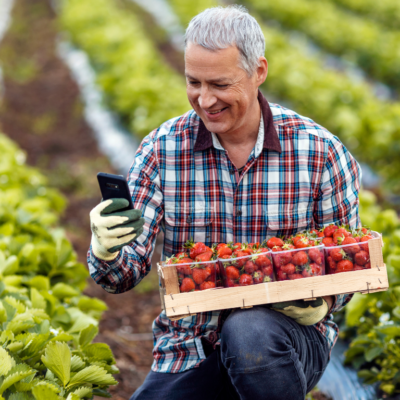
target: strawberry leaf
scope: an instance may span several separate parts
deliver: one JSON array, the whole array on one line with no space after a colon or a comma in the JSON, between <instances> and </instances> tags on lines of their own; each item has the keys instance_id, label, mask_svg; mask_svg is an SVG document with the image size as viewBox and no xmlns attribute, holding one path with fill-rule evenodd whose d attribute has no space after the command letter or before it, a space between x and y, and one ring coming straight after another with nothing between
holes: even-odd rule
<instances>
[{"instance_id":1,"label":"strawberry leaf","mask_svg":"<svg viewBox=\"0 0 400 400\"><path fill-rule=\"evenodd\" d=\"M45 351L45 355L41 357L42 362L59 378L65 388L70 379L71 355L70 350L68 346L65 342L50 342L47 346Z\"/></svg>"}]
</instances>

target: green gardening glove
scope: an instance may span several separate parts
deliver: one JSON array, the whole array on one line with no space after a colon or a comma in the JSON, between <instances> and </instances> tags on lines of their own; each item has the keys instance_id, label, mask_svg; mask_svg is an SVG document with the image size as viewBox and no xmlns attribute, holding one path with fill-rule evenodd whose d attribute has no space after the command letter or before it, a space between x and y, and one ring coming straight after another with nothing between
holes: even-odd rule
<instances>
[{"instance_id":1,"label":"green gardening glove","mask_svg":"<svg viewBox=\"0 0 400 400\"><path fill-rule=\"evenodd\" d=\"M316 300L310 301L298 300L271 304L270 308L283 314L293 319L298 323L302 325L313 325L317 323L323 319L327 314L329 310L326 300L319 296Z\"/></svg>"},{"instance_id":2,"label":"green gardening glove","mask_svg":"<svg viewBox=\"0 0 400 400\"><path fill-rule=\"evenodd\" d=\"M132 209L123 211L119 211L130 205L126 199L117 198L107 200L102 202L93 209L90 213L90 221L92 233L92 250L95 256L100 259L108 261L114 259L118 254L122 247L130 243L143 232L144 218L141 218L142 210Z\"/></svg>"}]
</instances>

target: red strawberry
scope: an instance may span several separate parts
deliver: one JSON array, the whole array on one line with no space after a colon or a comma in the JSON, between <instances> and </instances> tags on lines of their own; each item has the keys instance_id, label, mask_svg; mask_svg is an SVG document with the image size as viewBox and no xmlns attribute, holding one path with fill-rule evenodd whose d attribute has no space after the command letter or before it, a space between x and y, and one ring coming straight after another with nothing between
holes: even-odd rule
<instances>
[{"instance_id":1,"label":"red strawberry","mask_svg":"<svg viewBox=\"0 0 400 400\"><path fill-rule=\"evenodd\" d=\"M365 264L364 267L366 269L370 269L371 267L371 263L369 262Z\"/></svg>"},{"instance_id":2,"label":"red strawberry","mask_svg":"<svg viewBox=\"0 0 400 400\"><path fill-rule=\"evenodd\" d=\"M352 271L353 269L353 264L351 261L347 260L341 260L343 261L339 261L337 265L336 272L341 272Z\"/></svg>"},{"instance_id":3,"label":"red strawberry","mask_svg":"<svg viewBox=\"0 0 400 400\"><path fill-rule=\"evenodd\" d=\"M311 260L318 264L320 264L322 263L321 254L320 250L315 248L310 248L312 249L308 250L308 255L310 259Z\"/></svg>"},{"instance_id":4,"label":"red strawberry","mask_svg":"<svg viewBox=\"0 0 400 400\"><path fill-rule=\"evenodd\" d=\"M260 268L266 267L272 264L270 259L268 255L266 254L259 254L261 255L257 255L257 257L255 260L255 264Z\"/></svg>"},{"instance_id":5,"label":"red strawberry","mask_svg":"<svg viewBox=\"0 0 400 400\"><path fill-rule=\"evenodd\" d=\"M360 247L356 244L357 242L353 237L347 237L342 241L341 245L345 246L346 245L355 244L354 246L349 246L343 247L343 250L348 254L353 255L360 251Z\"/></svg>"},{"instance_id":6,"label":"red strawberry","mask_svg":"<svg viewBox=\"0 0 400 400\"><path fill-rule=\"evenodd\" d=\"M285 243L283 247L282 245L282 249L285 250L291 250L296 248L293 244L287 243Z\"/></svg>"},{"instance_id":7,"label":"red strawberry","mask_svg":"<svg viewBox=\"0 0 400 400\"><path fill-rule=\"evenodd\" d=\"M288 275L294 274L296 271L296 266L291 263L287 263L289 264L283 265L280 270Z\"/></svg>"},{"instance_id":8,"label":"red strawberry","mask_svg":"<svg viewBox=\"0 0 400 400\"><path fill-rule=\"evenodd\" d=\"M226 282L226 286L229 287L234 287L235 285L235 284L234 280L230 279L227 279Z\"/></svg>"},{"instance_id":9,"label":"red strawberry","mask_svg":"<svg viewBox=\"0 0 400 400\"><path fill-rule=\"evenodd\" d=\"M185 252L180 252L175 256L178 258L188 258L189 256L189 254Z\"/></svg>"},{"instance_id":10,"label":"red strawberry","mask_svg":"<svg viewBox=\"0 0 400 400\"><path fill-rule=\"evenodd\" d=\"M294 254L292 258L292 263L300 266L305 264L308 262L308 258L306 252L304 251L299 251Z\"/></svg>"},{"instance_id":11,"label":"red strawberry","mask_svg":"<svg viewBox=\"0 0 400 400\"><path fill-rule=\"evenodd\" d=\"M292 261L292 257L294 252L282 252L282 254L278 254L280 255L276 257L280 260L279 261L280 265L285 265L291 262Z\"/></svg>"},{"instance_id":12,"label":"red strawberry","mask_svg":"<svg viewBox=\"0 0 400 400\"><path fill-rule=\"evenodd\" d=\"M255 284L262 283L263 283L264 274L260 271L257 271L253 273L253 280Z\"/></svg>"},{"instance_id":13,"label":"red strawberry","mask_svg":"<svg viewBox=\"0 0 400 400\"><path fill-rule=\"evenodd\" d=\"M212 251L207 251L205 252L200 254L195 257L195 261L200 262L206 262L211 260L213 254Z\"/></svg>"},{"instance_id":14,"label":"red strawberry","mask_svg":"<svg viewBox=\"0 0 400 400\"><path fill-rule=\"evenodd\" d=\"M355 263L353 271L362 270L364 270L364 267L360 265L356 264Z\"/></svg>"},{"instance_id":15,"label":"red strawberry","mask_svg":"<svg viewBox=\"0 0 400 400\"><path fill-rule=\"evenodd\" d=\"M308 238L303 236L296 236L293 240L294 246L297 248L304 248L309 247L310 243Z\"/></svg>"},{"instance_id":16,"label":"red strawberry","mask_svg":"<svg viewBox=\"0 0 400 400\"><path fill-rule=\"evenodd\" d=\"M239 285L244 286L253 284L253 280L251 275L246 274L242 274L240 277L239 281Z\"/></svg>"},{"instance_id":17,"label":"red strawberry","mask_svg":"<svg viewBox=\"0 0 400 400\"><path fill-rule=\"evenodd\" d=\"M206 272L208 274L208 278L207 276L206 281L211 281L215 282L216 280L216 271L215 264L208 264L205 268Z\"/></svg>"},{"instance_id":18,"label":"red strawberry","mask_svg":"<svg viewBox=\"0 0 400 400\"><path fill-rule=\"evenodd\" d=\"M365 235L368 234L369 230L367 228L363 227L362 226L361 230Z\"/></svg>"},{"instance_id":19,"label":"red strawberry","mask_svg":"<svg viewBox=\"0 0 400 400\"><path fill-rule=\"evenodd\" d=\"M171 257L167 258L166 259L166 264L169 265L176 264L178 262L178 258L173 255Z\"/></svg>"},{"instance_id":20,"label":"red strawberry","mask_svg":"<svg viewBox=\"0 0 400 400\"><path fill-rule=\"evenodd\" d=\"M209 275L207 270L202 268L194 268L192 273L194 282L199 285L205 281L208 277Z\"/></svg>"},{"instance_id":21,"label":"red strawberry","mask_svg":"<svg viewBox=\"0 0 400 400\"><path fill-rule=\"evenodd\" d=\"M212 251L212 249L211 249L203 243L201 242L194 243L192 239L187 241L184 245L184 247L190 250L190 258L195 259L198 255L208 251Z\"/></svg>"},{"instance_id":22,"label":"red strawberry","mask_svg":"<svg viewBox=\"0 0 400 400\"><path fill-rule=\"evenodd\" d=\"M278 271L277 273L277 277L278 281L287 280L288 278L287 279L287 274L282 271Z\"/></svg>"},{"instance_id":23,"label":"red strawberry","mask_svg":"<svg viewBox=\"0 0 400 400\"><path fill-rule=\"evenodd\" d=\"M190 275L192 274L192 270L190 265L182 265L178 264L176 267L178 274ZM194 260L190 261L193 262L193 261Z\"/></svg>"},{"instance_id":24,"label":"red strawberry","mask_svg":"<svg viewBox=\"0 0 400 400\"><path fill-rule=\"evenodd\" d=\"M330 251L330 255L335 262L338 262L342 260L346 257L346 253L340 248L335 248L331 250Z\"/></svg>"},{"instance_id":25,"label":"red strawberry","mask_svg":"<svg viewBox=\"0 0 400 400\"><path fill-rule=\"evenodd\" d=\"M231 256L233 252L231 248L227 245L223 245L225 246L221 246L218 250L217 248L217 256L221 258L223 256L227 256L225 255Z\"/></svg>"},{"instance_id":26,"label":"red strawberry","mask_svg":"<svg viewBox=\"0 0 400 400\"><path fill-rule=\"evenodd\" d=\"M334 232L339 228L335 225L330 225L326 227L325 226L323 233L325 237L333 237Z\"/></svg>"},{"instance_id":27,"label":"red strawberry","mask_svg":"<svg viewBox=\"0 0 400 400\"><path fill-rule=\"evenodd\" d=\"M276 246L281 247L285 244L284 243L282 239L275 237L271 237L267 242L267 246L271 249L272 249Z\"/></svg>"},{"instance_id":28,"label":"red strawberry","mask_svg":"<svg viewBox=\"0 0 400 400\"><path fill-rule=\"evenodd\" d=\"M191 278L184 278L181 284L180 288L180 292L190 292L195 290L195 284Z\"/></svg>"},{"instance_id":29,"label":"red strawberry","mask_svg":"<svg viewBox=\"0 0 400 400\"><path fill-rule=\"evenodd\" d=\"M257 269L255 263L250 260L248 260L245 264L244 269L247 274L252 275L255 270Z\"/></svg>"},{"instance_id":30,"label":"red strawberry","mask_svg":"<svg viewBox=\"0 0 400 400\"><path fill-rule=\"evenodd\" d=\"M282 247L278 246L276 246L271 249L273 252L281 252L283 250Z\"/></svg>"},{"instance_id":31,"label":"red strawberry","mask_svg":"<svg viewBox=\"0 0 400 400\"><path fill-rule=\"evenodd\" d=\"M322 240L322 245L323 243L326 247L330 247L335 245L334 241L333 243L333 238L331 237L324 237Z\"/></svg>"},{"instance_id":32,"label":"red strawberry","mask_svg":"<svg viewBox=\"0 0 400 400\"><path fill-rule=\"evenodd\" d=\"M329 268L330 273L331 272L336 270L337 265L336 263L331 256L328 256L327 259L327 264Z\"/></svg>"},{"instance_id":33,"label":"red strawberry","mask_svg":"<svg viewBox=\"0 0 400 400\"><path fill-rule=\"evenodd\" d=\"M301 274L290 274L292 275L288 275L288 277L290 280L301 279L303 278L303 275Z\"/></svg>"},{"instance_id":34,"label":"red strawberry","mask_svg":"<svg viewBox=\"0 0 400 400\"><path fill-rule=\"evenodd\" d=\"M354 259L355 263L359 265L363 266L368 263L369 259L369 254L363 250L355 254Z\"/></svg>"},{"instance_id":35,"label":"red strawberry","mask_svg":"<svg viewBox=\"0 0 400 400\"><path fill-rule=\"evenodd\" d=\"M320 237L318 238L324 237L324 232L318 232L317 236Z\"/></svg>"},{"instance_id":36,"label":"red strawberry","mask_svg":"<svg viewBox=\"0 0 400 400\"><path fill-rule=\"evenodd\" d=\"M263 266L262 271L265 276L269 276L272 275L273 271L273 269L272 265L268 265L270 266L264 267Z\"/></svg>"},{"instance_id":37,"label":"red strawberry","mask_svg":"<svg viewBox=\"0 0 400 400\"><path fill-rule=\"evenodd\" d=\"M311 276L318 276L322 275L322 267L316 263L311 263L309 267L307 269L309 272Z\"/></svg>"},{"instance_id":38,"label":"red strawberry","mask_svg":"<svg viewBox=\"0 0 400 400\"><path fill-rule=\"evenodd\" d=\"M227 278L233 281L239 279L239 271L236 267L232 266L228 266L225 271Z\"/></svg>"},{"instance_id":39,"label":"red strawberry","mask_svg":"<svg viewBox=\"0 0 400 400\"><path fill-rule=\"evenodd\" d=\"M360 242L361 242L364 244L360 244L361 249L365 251L369 254L369 248L367 243L365 243L363 242L367 242L372 239L374 238L370 235L365 235L361 237Z\"/></svg>"},{"instance_id":40,"label":"red strawberry","mask_svg":"<svg viewBox=\"0 0 400 400\"><path fill-rule=\"evenodd\" d=\"M201 284L200 285L200 290L202 290L211 289L216 287L215 283L211 281L206 281Z\"/></svg>"}]
</instances>

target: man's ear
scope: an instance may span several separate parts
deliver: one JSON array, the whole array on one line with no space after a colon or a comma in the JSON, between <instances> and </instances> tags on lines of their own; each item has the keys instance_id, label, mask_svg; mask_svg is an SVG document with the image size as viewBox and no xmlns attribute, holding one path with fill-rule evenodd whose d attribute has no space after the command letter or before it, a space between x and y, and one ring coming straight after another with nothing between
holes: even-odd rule
<instances>
[{"instance_id":1,"label":"man's ear","mask_svg":"<svg viewBox=\"0 0 400 400\"><path fill-rule=\"evenodd\" d=\"M267 77L268 73L268 63L267 59L263 56L262 56L260 57L259 58L259 66L258 66L256 71L257 77L256 76L257 81L257 85L259 86L263 83L264 83Z\"/></svg>"}]
</instances>

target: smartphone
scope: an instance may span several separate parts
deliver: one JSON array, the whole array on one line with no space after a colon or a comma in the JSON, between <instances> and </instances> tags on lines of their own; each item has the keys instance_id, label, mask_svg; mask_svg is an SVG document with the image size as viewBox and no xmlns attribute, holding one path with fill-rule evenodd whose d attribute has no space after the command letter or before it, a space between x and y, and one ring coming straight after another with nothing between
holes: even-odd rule
<instances>
[{"instance_id":1,"label":"smartphone","mask_svg":"<svg viewBox=\"0 0 400 400\"><path fill-rule=\"evenodd\" d=\"M109 174L99 172L97 176L103 200L104 201L113 198L124 198L129 202L129 206L121 210L122 211L133 209L133 205L128 185L126 180L123 176L119 175Z\"/></svg>"}]
</instances>

